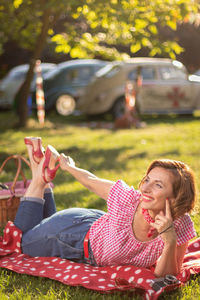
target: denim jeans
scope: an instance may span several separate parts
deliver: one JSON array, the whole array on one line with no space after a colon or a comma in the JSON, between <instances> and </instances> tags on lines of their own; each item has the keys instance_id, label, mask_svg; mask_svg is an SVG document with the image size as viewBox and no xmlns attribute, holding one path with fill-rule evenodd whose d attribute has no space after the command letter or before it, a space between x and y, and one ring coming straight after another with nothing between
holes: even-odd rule
<instances>
[{"instance_id":1,"label":"denim jeans","mask_svg":"<svg viewBox=\"0 0 200 300\"><path fill-rule=\"evenodd\" d=\"M95 265L95 261L89 244L89 260L85 258L84 253L83 244L85 236L93 223L106 212L94 209L76 208L71 208L56 212L56 210L53 193L50 189L47 189L44 195L44 199L36 198L22 198L20 204L14 223L17 227L21 229L23 233L22 238L22 252L33 257L37 256L50 257L55 256L75 261L81 263L89 263Z\"/></svg>"}]
</instances>

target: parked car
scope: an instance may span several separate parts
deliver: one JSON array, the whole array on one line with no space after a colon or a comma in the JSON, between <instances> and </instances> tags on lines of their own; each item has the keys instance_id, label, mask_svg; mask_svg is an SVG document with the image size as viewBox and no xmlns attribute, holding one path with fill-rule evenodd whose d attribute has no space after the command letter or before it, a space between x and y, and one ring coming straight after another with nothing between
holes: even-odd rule
<instances>
[{"instance_id":1,"label":"parked car","mask_svg":"<svg viewBox=\"0 0 200 300\"><path fill-rule=\"evenodd\" d=\"M47 111L53 108L55 108L58 114L66 116L72 113L76 108L76 102L83 93L84 88L86 87L96 72L107 64L107 62L101 60L91 59L79 59L75 60L72 60L58 64L56 69L55 69L44 76L43 85L44 92L45 98L45 110ZM35 99L35 96L32 97Z\"/></svg>"},{"instance_id":2,"label":"parked car","mask_svg":"<svg viewBox=\"0 0 200 300\"><path fill-rule=\"evenodd\" d=\"M194 76L190 78L183 64L179 61L167 59L149 58L135 58L122 62L115 62L108 64L96 74L94 79L85 90L85 92L77 104L77 109L90 115L95 114L99 114L107 112L111 112L115 118L123 113L125 104L125 87L127 83L135 84L137 75L139 69L141 74L142 83L138 90L137 97L137 108L139 113L144 114L153 114L151 113L164 114L172 113L183 114L191 113L196 109L200 109L200 82Z\"/></svg>"},{"instance_id":3,"label":"parked car","mask_svg":"<svg viewBox=\"0 0 200 300\"><path fill-rule=\"evenodd\" d=\"M28 64L23 64L25 65L20 65L15 67L10 70L8 74L4 77L0 83L0 107L3 108L7 108L11 107L17 92L25 79L26 74L28 70L29 66ZM57 65L50 63L41 63L41 67L43 75L50 70L54 69ZM35 79L35 75L34 78L32 82L32 86L34 86Z\"/></svg>"}]
</instances>

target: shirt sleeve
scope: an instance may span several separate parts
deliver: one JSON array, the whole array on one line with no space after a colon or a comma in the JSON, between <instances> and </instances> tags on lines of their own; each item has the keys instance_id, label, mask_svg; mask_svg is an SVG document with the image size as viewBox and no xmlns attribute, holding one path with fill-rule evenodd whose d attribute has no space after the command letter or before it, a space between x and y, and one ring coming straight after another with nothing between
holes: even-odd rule
<instances>
[{"instance_id":1,"label":"shirt sleeve","mask_svg":"<svg viewBox=\"0 0 200 300\"><path fill-rule=\"evenodd\" d=\"M177 245L179 246L187 242L193 238L196 237L196 232L194 228L194 224L189 215L190 214L185 214L185 215L181 217L174 221L174 226L177 236Z\"/></svg>"},{"instance_id":2,"label":"shirt sleeve","mask_svg":"<svg viewBox=\"0 0 200 300\"><path fill-rule=\"evenodd\" d=\"M109 214L112 220L113 219L120 219L120 222L127 221L127 217L130 216L132 217L132 213L134 210L135 203L139 200L140 195L138 191L137 191L132 187L128 186L124 181L120 180L118 180L112 187L109 193L107 201L107 205Z\"/></svg>"}]
</instances>

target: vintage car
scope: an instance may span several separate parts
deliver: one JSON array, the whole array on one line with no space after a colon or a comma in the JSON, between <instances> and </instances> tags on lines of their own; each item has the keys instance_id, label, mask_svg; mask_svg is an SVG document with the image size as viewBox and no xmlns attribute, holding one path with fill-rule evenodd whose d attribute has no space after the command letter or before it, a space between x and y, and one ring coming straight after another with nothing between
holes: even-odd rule
<instances>
[{"instance_id":1,"label":"vintage car","mask_svg":"<svg viewBox=\"0 0 200 300\"><path fill-rule=\"evenodd\" d=\"M43 85L45 100L45 107L46 111L53 109L55 109L59 115L66 116L75 112L76 106L76 102L83 93L85 88L96 72L108 63L105 61L94 59L75 59L77 60L72 60L58 64L56 68L44 76L43 81ZM33 96L33 109L36 105L35 102L35 90Z\"/></svg>"},{"instance_id":2,"label":"vintage car","mask_svg":"<svg viewBox=\"0 0 200 300\"><path fill-rule=\"evenodd\" d=\"M186 69L182 63L178 61L169 59L149 58L140 57L142 58L135 58L122 62L115 62L108 64L96 73L95 77L85 90L83 95L77 104L77 109L89 115L111 112L115 118L119 116L123 113L125 105L125 86L132 84L132 89L135 89L138 74L140 75L141 81L140 86L137 87L137 109L140 114L166 114L170 113L183 114L191 114L196 109L200 109L200 82L197 76L189 76Z\"/></svg>"},{"instance_id":3,"label":"vintage car","mask_svg":"<svg viewBox=\"0 0 200 300\"><path fill-rule=\"evenodd\" d=\"M24 82L29 66L28 64L23 64L25 65L20 65L15 67L10 70L8 74L4 77L0 83L0 108L8 108L12 107L12 106L15 96L23 82ZM42 75L55 68L57 64L49 63L41 63L41 65ZM33 88L35 84L35 74L34 72L34 76L31 89L33 89Z\"/></svg>"}]
</instances>

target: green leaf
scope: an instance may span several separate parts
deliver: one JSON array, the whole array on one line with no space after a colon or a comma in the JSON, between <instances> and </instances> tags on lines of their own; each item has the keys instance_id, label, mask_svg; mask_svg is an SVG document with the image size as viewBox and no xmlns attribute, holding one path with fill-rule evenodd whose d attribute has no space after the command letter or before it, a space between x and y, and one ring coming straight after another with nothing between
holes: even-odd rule
<instances>
[{"instance_id":1,"label":"green leaf","mask_svg":"<svg viewBox=\"0 0 200 300\"><path fill-rule=\"evenodd\" d=\"M169 54L170 58L174 60L176 59L176 56L174 52L172 51L170 51Z\"/></svg>"},{"instance_id":2,"label":"green leaf","mask_svg":"<svg viewBox=\"0 0 200 300\"><path fill-rule=\"evenodd\" d=\"M130 49L132 53L135 53L141 49L141 44L139 43L135 43L137 44L131 45Z\"/></svg>"},{"instance_id":3,"label":"green leaf","mask_svg":"<svg viewBox=\"0 0 200 300\"><path fill-rule=\"evenodd\" d=\"M185 50L181 47L181 46L174 42L173 41L172 48L176 54L179 54Z\"/></svg>"},{"instance_id":4,"label":"green leaf","mask_svg":"<svg viewBox=\"0 0 200 300\"><path fill-rule=\"evenodd\" d=\"M148 26L148 27L152 34L153 33L154 35L158 34L158 31L156 26L155 25L152 25Z\"/></svg>"},{"instance_id":5,"label":"green leaf","mask_svg":"<svg viewBox=\"0 0 200 300\"><path fill-rule=\"evenodd\" d=\"M171 29L176 30L177 26L176 22L171 20L167 21L167 24Z\"/></svg>"},{"instance_id":6,"label":"green leaf","mask_svg":"<svg viewBox=\"0 0 200 300\"><path fill-rule=\"evenodd\" d=\"M158 54L161 54L162 52L160 48L156 47L155 47L150 51L149 55L150 53L150 57L151 55L152 57Z\"/></svg>"},{"instance_id":7,"label":"green leaf","mask_svg":"<svg viewBox=\"0 0 200 300\"><path fill-rule=\"evenodd\" d=\"M13 3L13 5L17 10L21 4L22 4L23 0L14 0Z\"/></svg>"},{"instance_id":8,"label":"green leaf","mask_svg":"<svg viewBox=\"0 0 200 300\"><path fill-rule=\"evenodd\" d=\"M144 47L151 47L152 46L151 41L147 38L142 38L141 42Z\"/></svg>"},{"instance_id":9,"label":"green leaf","mask_svg":"<svg viewBox=\"0 0 200 300\"><path fill-rule=\"evenodd\" d=\"M143 20L138 18L135 22L135 27L139 30L144 28L147 27L148 23L146 20Z\"/></svg>"},{"instance_id":10,"label":"green leaf","mask_svg":"<svg viewBox=\"0 0 200 300\"><path fill-rule=\"evenodd\" d=\"M54 33L53 29L49 29L48 32L49 35L53 35Z\"/></svg>"},{"instance_id":11,"label":"green leaf","mask_svg":"<svg viewBox=\"0 0 200 300\"><path fill-rule=\"evenodd\" d=\"M69 45L65 44L61 45L59 45L55 47L55 51L58 53L62 52L63 53L69 53L71 49L71 47Z\"/></svg>"},{"instance_id":12,"label":"green leaf","mask_svg":"<svg viewBox=\"0 0 200 300\"><path fill-rule=\"evenodd\" d=\"M79 47L76 47L74 48L70 51L70 52L71 57L73 58L78 58L76 57L81 58L87 57L85 56L88 54Z\"/></svg>"}]
</instances>

